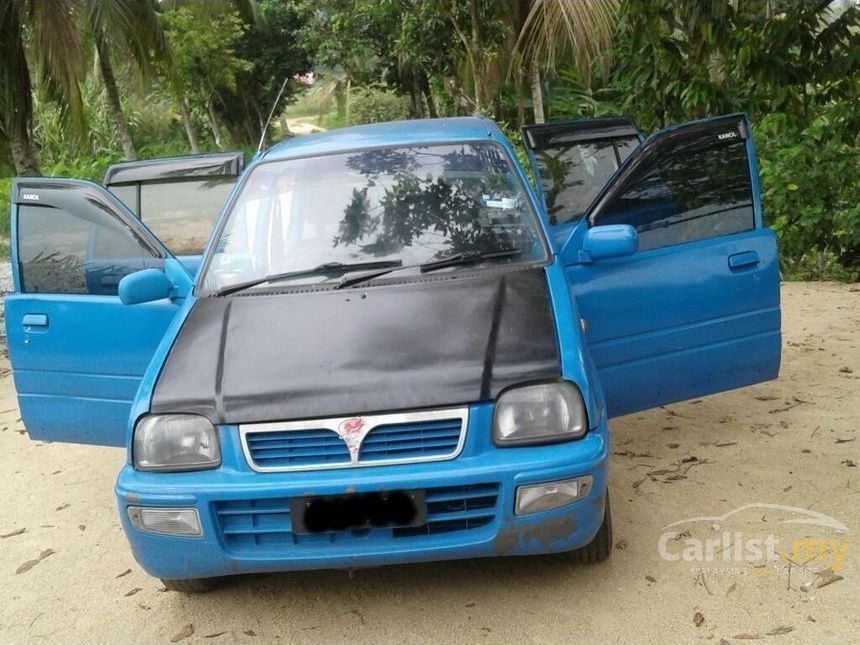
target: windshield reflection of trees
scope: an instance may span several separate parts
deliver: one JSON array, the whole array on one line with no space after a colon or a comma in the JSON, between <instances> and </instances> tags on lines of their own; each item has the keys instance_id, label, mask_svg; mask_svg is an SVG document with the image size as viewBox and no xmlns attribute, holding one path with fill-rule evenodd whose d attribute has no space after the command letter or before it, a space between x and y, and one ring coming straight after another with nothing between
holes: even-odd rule
<instances>
[{"instance_id":1,"label":"windshield reflection of trees","mask_svg":"<svg viewBox=\"0 0 860 645\"><path fill-rule=\"evenodd\" d=\"M519 190L510 184L508 163L495 146L441 146L418 148L370 150L348 155L346 167L366 177L366 186L354 189L339 226L339 231L333 242L335 246L357 245L363 252L378 256L395 253L405 247L434 245L434 257L469 251L491 251L534 244L534 230L523 221L524 207ZM485 197L515 199L512 209L490 208L482 203ZM370 192L381 187L381 196L371 199Z\"/></svg>"}]
</instances>

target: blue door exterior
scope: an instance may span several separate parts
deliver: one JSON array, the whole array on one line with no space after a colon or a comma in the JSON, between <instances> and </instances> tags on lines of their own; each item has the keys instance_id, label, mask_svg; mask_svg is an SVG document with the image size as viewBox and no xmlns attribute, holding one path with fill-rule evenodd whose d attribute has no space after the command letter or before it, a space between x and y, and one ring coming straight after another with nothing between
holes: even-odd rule
<instances>
[{"instance_id":1,"label":"blue door exterior","mask_svg":"<svg viewBox=\"0 0 860 645\"><path fill-rule=\"evenodd\" d=\"M777 249L774 233L763 226L755 153L746 116L738 114L688 124L654 134L632 153L596 197L585 215L559 231L567 239L558 240L569 284L593 363L597 369L611 417L776 378L779 370L781 340ZM587 229L608 224L630 224L639 232L639 250L631 255L594 261L578 252Z\"/></svg>"},{"instance_id":2,"label":"blue door exterior","mask_svg":"<svg viewBox=\"0 0 860 645\"><path fill-rule=\"evenodd\" d=\"M122 305L116 292L119 281L124 275L145 268L166 268L175 280L183 281L184 271L160 243L111 193L91 182L48 178L20 178L12 186L12 262L15 291L6 298L5 309L8 342L22 419L32 439L125 446L130 409L141 379L165 331L179 309L178 301L168 299L135 305Z\"/></svg>"}]
</instances>

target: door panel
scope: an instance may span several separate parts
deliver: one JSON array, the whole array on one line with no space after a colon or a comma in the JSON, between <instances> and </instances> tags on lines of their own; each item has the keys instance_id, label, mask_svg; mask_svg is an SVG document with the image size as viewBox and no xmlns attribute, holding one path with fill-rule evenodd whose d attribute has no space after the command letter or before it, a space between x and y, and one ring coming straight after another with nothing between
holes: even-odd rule
<instances>
[{"instance_id":1,"label":"door panel","mask_svg":"<svg viewBox=\"0 0 860 645\"><path fill-rule=\"evenodd\" d=\"M31 438L108 445L124 445L131 405L141 379L164 332L177 311L177 305L168 300L131 306L123 305L116 296L32 294L12 294L7 297L5 311L10 356L22 419ZM39 328L28 326L23 318L34 315L46 316L48 324Z\"/></svg>"},{"instance_id":2,"label":"door panel","mask_svg":"<svg viewBox=\"0 0 860 645\"><path fill-rule=\"evenodd\" d=\"M581 226L624 223L636 226L645 248L630 256L591 262L572 263L565 269L586 327L586 339L605 392L609 414L615 416L776 378L780 367L780 333L779 278L775 236L762 226L752 144L742 114L689 125L652 136L627 162L597 200Z\"/></svg>"},{"instance_id":3,"label":"door panel","mask_svg":"<svg viewBox=\"0 0 860 645\"><path fill-rule=\"evenodd\" d=\"M169 256L163 245L108 192L93 183L74 180L17 178L13 186L12 228L15 292L6 297L5 308L8 343L22 419L32 439L111 445L124 445L131 405L141 379L161 338L180 306L171 300L123 306L115 292L121 277L142 268L161 268Z\"/></svg>"}]
</instances>

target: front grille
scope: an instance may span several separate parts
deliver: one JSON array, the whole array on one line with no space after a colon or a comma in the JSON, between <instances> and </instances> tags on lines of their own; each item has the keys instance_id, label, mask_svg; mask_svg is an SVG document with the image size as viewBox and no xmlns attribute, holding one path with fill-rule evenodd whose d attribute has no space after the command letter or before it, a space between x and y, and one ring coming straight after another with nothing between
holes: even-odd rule
<instances>
[{"instance_id":1,"label":"front grille","mask_svg":"<svg viewBox=\"0 0 860 645\"><path fill-rule=\"evenodd\" d=\"M492 522L497 513L498 499L498 484L479 484L453 487L429 488L425 492L426 514L427 522L424 526L394 529L394 537L403 537L441 533L479 528Z\"/></svg>"},{"instance_id":2,"label":"front grille","mask_svg":"<svg viewBox=\"0 0 860 645\"><path fill-rule=\"evenodd\" d=\"M275 545L293 544L292 538L289 500L284 497L265 500L228 501L215 503L215 510L219 526L225 543L235 548Z\"/></svg>"},{"instance_id":3,"label":"front grille","mask_svg":"<svg viewBox=\"0 0 860 645\"><path fill-rule=\"evenodd\" d=\"M468 422L468 407L449 410L438 410L278 423L244 424L239 427L241 442L248 462L252 469L261 472L322 469L442 460L455 458L463 448Z\"/></svg>"},{"instance_id":4,"label":"front grille","mask_svg":"<svg viewBox=\"0 0 860 645\"><path fill-rule=\"evenodd\" d=\"M344 465L350 463L350 452L341 437L329 429L322 428L304 430L249 433L246 438L248 448L252 461L259 466L267 468L313 465Z\"/></svg>"},{"instance_id":5,"label":"front grille","mask_svg":"<svg viewBox=\"0 0 860 645\"><path fill-rule=\"evenodd\" d=\"M371 430L362 443L358 460L367 462L391 459L409 459L417 457L445 455L453 452L458 446L461 430L461 420L457 418L413 423L380 425Z\"/></svg>"},{"instance_id":6,"label":"front grille","mask_svg":"<svg viewBox=\"0 0 860 645\"><path fill-rule=\"evenodd\" d=\"M401 539L477 529L491 524L499 514L499 486L496 482L425 489L426 523L420 527L350 530L316 534L292 534L289 498L261 500L222 501L214 504L218 525L225 544L232 549L240 551L277 548L296 544L309 546L313 545L377 539Z\"/></svg>"}]
</instances>

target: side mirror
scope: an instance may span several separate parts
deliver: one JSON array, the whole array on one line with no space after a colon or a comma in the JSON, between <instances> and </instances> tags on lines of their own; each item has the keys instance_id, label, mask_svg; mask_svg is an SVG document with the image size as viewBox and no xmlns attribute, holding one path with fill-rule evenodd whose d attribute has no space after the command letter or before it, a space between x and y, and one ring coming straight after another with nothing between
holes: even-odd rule
<instances>
[{"instance_id":1,"label":"side mirror","mask_svg":"<svg viewBox=\"0 0 860 645\"><path fill-rule=\"evenodd\" d=\"M174 288L173 284L162 270L151 268L138 271L127 275L120 280L118 287L118 295L123 304L129 305L155 301L169 297Z\"/></svg>"},{"instance_id":2,"label":"side mirror","mask_svg":"<svg viewBox=\"0 0 860 645\"><path fill-rule=\"evenodd\" d=\"M624 256L634 254L638 249L638 234L634 226L623 224L615 224L592 227L586 232L583 240L582 249L583 253L590 261Z\"/></svg>"}]
</instances>

